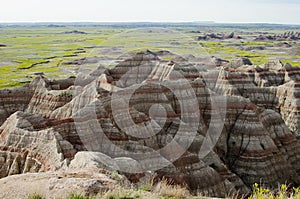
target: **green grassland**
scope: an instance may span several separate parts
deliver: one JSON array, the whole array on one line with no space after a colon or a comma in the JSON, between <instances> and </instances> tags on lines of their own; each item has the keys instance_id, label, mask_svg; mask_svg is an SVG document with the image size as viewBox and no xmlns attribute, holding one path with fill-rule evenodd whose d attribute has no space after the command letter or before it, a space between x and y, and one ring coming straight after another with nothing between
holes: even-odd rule
<instances>
[{"instance_id":1,"label":"green grassland","mask_svg":"<svg viewBox=\"0 0 300 199\"><path fill-rule=\"evenodd\" d=\"M252 51L242 50L236 47L233 47L233 44L240 46L247 47L251 46L254 47L261 47L259 46L267 47L269 46L270 48L275 45L279 45L281 43L277 41L254 42L256 41L246 42L231 42L233 41L227 42L222 42L206 41L200 43L209 53L209 54L226 59L227 60L231 60L235 58L236 57L246 57L250 59L254 65L261 65L267 62L268 60L273 59L279 59L283 61L283 63L290 63L294 66L296 66L300 67L300 61L299 56L295 56L291 55L286 52L275 52L263 50L254 50Z\"/></svg>"},{"instance_id":2,"label":"green grassland","mask_svg":"<svg viewBox=\"0 0 300 199\"><path fill-rule=\"evenodd\" d=\"M261 42L236 40L228 41L196 41L196 35L188 33L186 28L176 29L147 30L139 29L131 29L124 27L117 28L107 27L70 26L64 27L45 27L0 27L0 44L5 44L7 47L0 47L0 89L20 86L29 82L34 78L36 73L42 73L47 77L51 79L56 78L56 79L65 78L76 74L76 70L80 70L80 65L65 64L65 62L72 61L82 58L89 57L100 57L109 56L113 58L118 58L123 53L148 49L155 50L168 50L181 55L193 55L197 57L204 54L208 57L212 55L230 60L236 57L248 57L256 65L260 65L272 58L280 58L285 62L289 62L296 66L300 66L300 55L291 55L287 52L278 52L270 50L257 50L249 51L242 49L249 46L256 47L262 46L271 47L280 44L280 42ZM107 54L103 54L98 51L103 48L110 49L116 48L121 51L118 53L110 53L109 49ZM66 32L75 30L82 31L88 34L66 34ZM296 42L288 42L295 47L300 45ZM97 65L92 66L97 68Z\"/></svg>"},{"instance_id":3,"label":"green grassland","mask_svg":"<svg viewBox=\"0 0 300 199\"><path fill-rule=\"evenodd\" d=\"M47 77L52 78L60 77L63 78L72 75L65 71L62 71L61 64L63 62L76 59L87 56L89 51L84 49L90 46L99 45L103 40L109 36L108 33L115 34L113 30L107 30L105 35L100 33L103 31L84 28L92 33L85 35L73 34L61 34L64 32L70 30L66 28L31 28L27 27L25 28L19 27L21 28L0 28L0 43L8 46L0 49L0 88L19 86L20 84L28 82L33 78L33 74L43 72Z\"/></svg>"}]
</instances>

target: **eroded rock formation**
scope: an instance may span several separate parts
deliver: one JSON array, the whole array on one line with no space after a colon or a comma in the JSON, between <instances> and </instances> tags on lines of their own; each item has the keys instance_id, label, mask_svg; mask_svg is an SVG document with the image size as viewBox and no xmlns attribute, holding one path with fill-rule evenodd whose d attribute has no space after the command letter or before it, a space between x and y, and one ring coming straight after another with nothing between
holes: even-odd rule
<instances>
[{"instance_id":1,"label":"eroded rock formation","mask_svg":"<svg viewBox=\"0 0 300 199\"><path fill-rule=\"evenodd\" d=\"M249 60L241 59L231 63L223 62L207 70L205 66L188 63L184 58L179 61L162 61L156 53L146 50L120 63L112 69L101 69L84 77L73 78L63 81L50 81L43 77L36 78L31 84L18 89L1 91L0 96L1 123L0 158L0 177L30 172L79 170L86 167L100 168L112 171L117 170L134 183L139 183L149 171L154 172L156 181L165 177L174 183L187 185L193 193L202 192L211 196L226 196L234 192L247 193L254 182L262 182L271 187L277 187L277 183L289 183L300 184L300 144L296 137L299 133L299 91L300 69L274 61L261 66L253 66ZM68 183L64 181L55 180L59 183Z\"/></svg>"},{"instance_id":2,"label":"eroded rock formation","mask_svg":"<svg viewBox=\"0 0 300 199\"><path fill-rule=\"evenodd\" d=\"M290 40L288 41L299 40L300 38L300 32L289 31L291 32L286 32L282 34L268 35L260 35L254 40L257 41L264 41L268 40L279 41L283 41Z\"/></svg>"}]
</instances>

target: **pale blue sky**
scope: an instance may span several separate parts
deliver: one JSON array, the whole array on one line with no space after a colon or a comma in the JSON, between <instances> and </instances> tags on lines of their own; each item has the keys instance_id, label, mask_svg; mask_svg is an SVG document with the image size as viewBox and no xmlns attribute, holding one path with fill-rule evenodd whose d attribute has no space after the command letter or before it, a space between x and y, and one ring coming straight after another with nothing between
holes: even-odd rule
<instances>
[{"instance_id":1,"label":"pale blue sky","mask_svg":"<svg viewBox=\"0 0 300 199\"><path fill-rule=\"evenodd\" d=\"M179 0L101 0L1 0L0 22L93 22L120 22L147 21L151 22L156 21L205 21L228 22L258 22L279 23L300 24L300 0Z\"/></svg>"}]
</instances>

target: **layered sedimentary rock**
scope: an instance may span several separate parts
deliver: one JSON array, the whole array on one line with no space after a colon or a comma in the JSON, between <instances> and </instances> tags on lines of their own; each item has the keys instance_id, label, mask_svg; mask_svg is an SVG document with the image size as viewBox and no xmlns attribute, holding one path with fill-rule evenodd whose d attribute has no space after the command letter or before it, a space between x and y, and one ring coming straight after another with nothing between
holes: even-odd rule
<instances>
[{"instance_id":1,"label":"layered sedimentary rock","mask_svg":"<svg viewBox=\"0 0 300 199\"><path fill-rule=\"evenodd\" d=\"M234 32L230 32L232 33L222 34L214 34L214 33L203 35L205 36L200 36L196 39L199 40L209 40L222 39L226 40L224 39L242 39L242 37L238 36L236 36Z\"/></svg>"},{"instance_id":2,"label":"layered sedimentary rock","mask_svg":"<svg viewBox=\"0 0 300 199\"><path fill-rule=\"evenodd\" d=\"M0 144L0 177L16 174L52 170L74 170L86 167L101 168L112 171L117 170L134 183L139 183L150 171L155 173L155 180L169 178L171 182L188 186L193 193L202 192L211 196L225 196L234 192L247 193L254 182L262 182L271 187L276 187L278 183L291 183L300 184L299 172L300 168L300 144L297 138L299 123L298 82L300 78L300 70L289 65L283 66L280 62L274 61L261 66L253 66L249 60L241 59L231 63L224 61L216 67L207 67L190 63L183 59L175 59L178 61L161 61L159 55L167 52L156 53L147 51L141 52L109 69L100 68L96 71L83 77L73 78L63 81L50 81L43 77L39 77L26 87L22 88L26 94L22 95L19 101L13 97L6 97L9 90L0 92L0 98L3 102L2 108L5 112L2 117L4 122L0 128L1 137ZM18 93L14 89L11 93Z\"/></svg>"},{"instance_id":3,"label":"layered sedimentary rock","mask_svg":"<svg viewBox=\"0 0 300 199\"><path fill-rule=\"evenodd\" d=\"M300 84L299 80L291 80L290 82L286 83L285 84L278 87L276 94L277 97L279 102L279 107L281 115L281 116L286 123L290 129L298 134L300 133L299 128L300 118L299 109L300 103L299 99L300 93Z\"/></svg>"},{"instance_id":4,"label":"layered sedimentary rock","mask_svg":"<svg viewBox=\"0 0 300 199\"><path fill-rule=\"evenodd\" d=\"M215 91L220 94L226 95L241 96L245 98L249 98L251 102L252 102L258 106L274 110L279 113L280 113L287 126L294 132L299 133L299 128L300 126L298 113L299 105L298 84L300 72L299 68L293 67L289 64L284 65L279 61L274 60L267 63L260 67L258 66L253 66L245 65L237 68L225 67L220 71L220 75L215 86Z\"/></svg>"},{"instance_id":5,"label":"layered sedimentary rock","mask_svg":"<svg viewBox=\"0 0 300 199\"><path fill-rule=\"evenodd\" d=\"M255 41L264 41L268 40L279 41L288 41L299 40L300 38L300 34L299 32L295 32L294 31L290 32L286 32L282 34L274 35L269 35L263 36L265 35L259 35L256 39L255 37Z\"/></svg>"},{"instance_id":6,"label":"layered sedimentary rock","mask_svg":"<svg viewBox=\"0 0 300 199\"><path fill-rule=\"evenodd\" d=\"M1 169L3 173L2 177L13 174L17 174L32 171L41 171L54 170L62 167L64 163L64 159L67 157L72 157L76 151L70 143L62 138L61 134L55 131L52 126L47 126L45 119L37 115L35 115L18 111L10 116L0 128L1 138L2 162ZM46 128L42 129L38 128L44 124Z\"/></svg>"},{"instance_id":7,"label":"layered sedimentary rock","mask_svg":"<svg viewBox=\"0 0 300 199\"><path fill-rule=\"evenodd\" d=\"M271 110L267 109L261 113L259 112L263 110L256 110L256 107L247 105L237 118L233 126L231 126L227 142L227 149L226 158L229 168L240 177L248 185L254 184L258 180L258 176L263 179L263 182L269 185L276 186L276 183L284 183L284 181L288 181L291 183L300 181L297 172L299 169L299 164L295 164L294 159L299 159L298 155L293 153L299 150L299 144L296 138L284 124L281 119L280 115ZM246 122L248 126L244 126ZM285 149L289 147L289 151Z\"/></svg>"},{"instance_id":8,"label":"layered sedimentary rock","mask_svg":"<svg viewBox=\"0 0 300 199\"><path fill-rule=\"evenodd\" d=\"M17 111L23 111L27 108L28 104L31 99L33 95L33 90L31 90L29 86L25 86L20 88L8 90L9 89L1 90L0 93L0 124L1 124L12 114Z\"/></svg>"},{"instance_id":9,"label":"layered sedimentary rock","mask_svg":"<svg viewBox=\"0 0 300 199\"><path fill-rule=\"evenodd\" d=\"M58 108L64 105L69 102L72 98L72 91L69 87L74 84L74 78L70 78L64 81L56 81L52 82L40 76L40 77L36 78L31 84L35 87L33 95L31 99L28 104L27 111L32 113L41 115L42 117L49 118L49 115Z\"/></svg>"}]
</instances>

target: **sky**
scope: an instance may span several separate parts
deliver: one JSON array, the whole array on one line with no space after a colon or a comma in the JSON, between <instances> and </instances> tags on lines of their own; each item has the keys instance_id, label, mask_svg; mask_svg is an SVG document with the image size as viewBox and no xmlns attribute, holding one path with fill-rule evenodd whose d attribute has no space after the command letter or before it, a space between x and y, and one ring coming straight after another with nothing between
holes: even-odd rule
<instances>
[{"instance_id":1,"label":"sky","mask_svg":"<svg viewBox=\"0 0 300 199\"><path fill-rule=\"evenodd\" d=\"M300 24L300 0L0 0L0 22L180 22L205 21L246 23L271 23L294 24Z\"/></svg>"}]
</instances>

